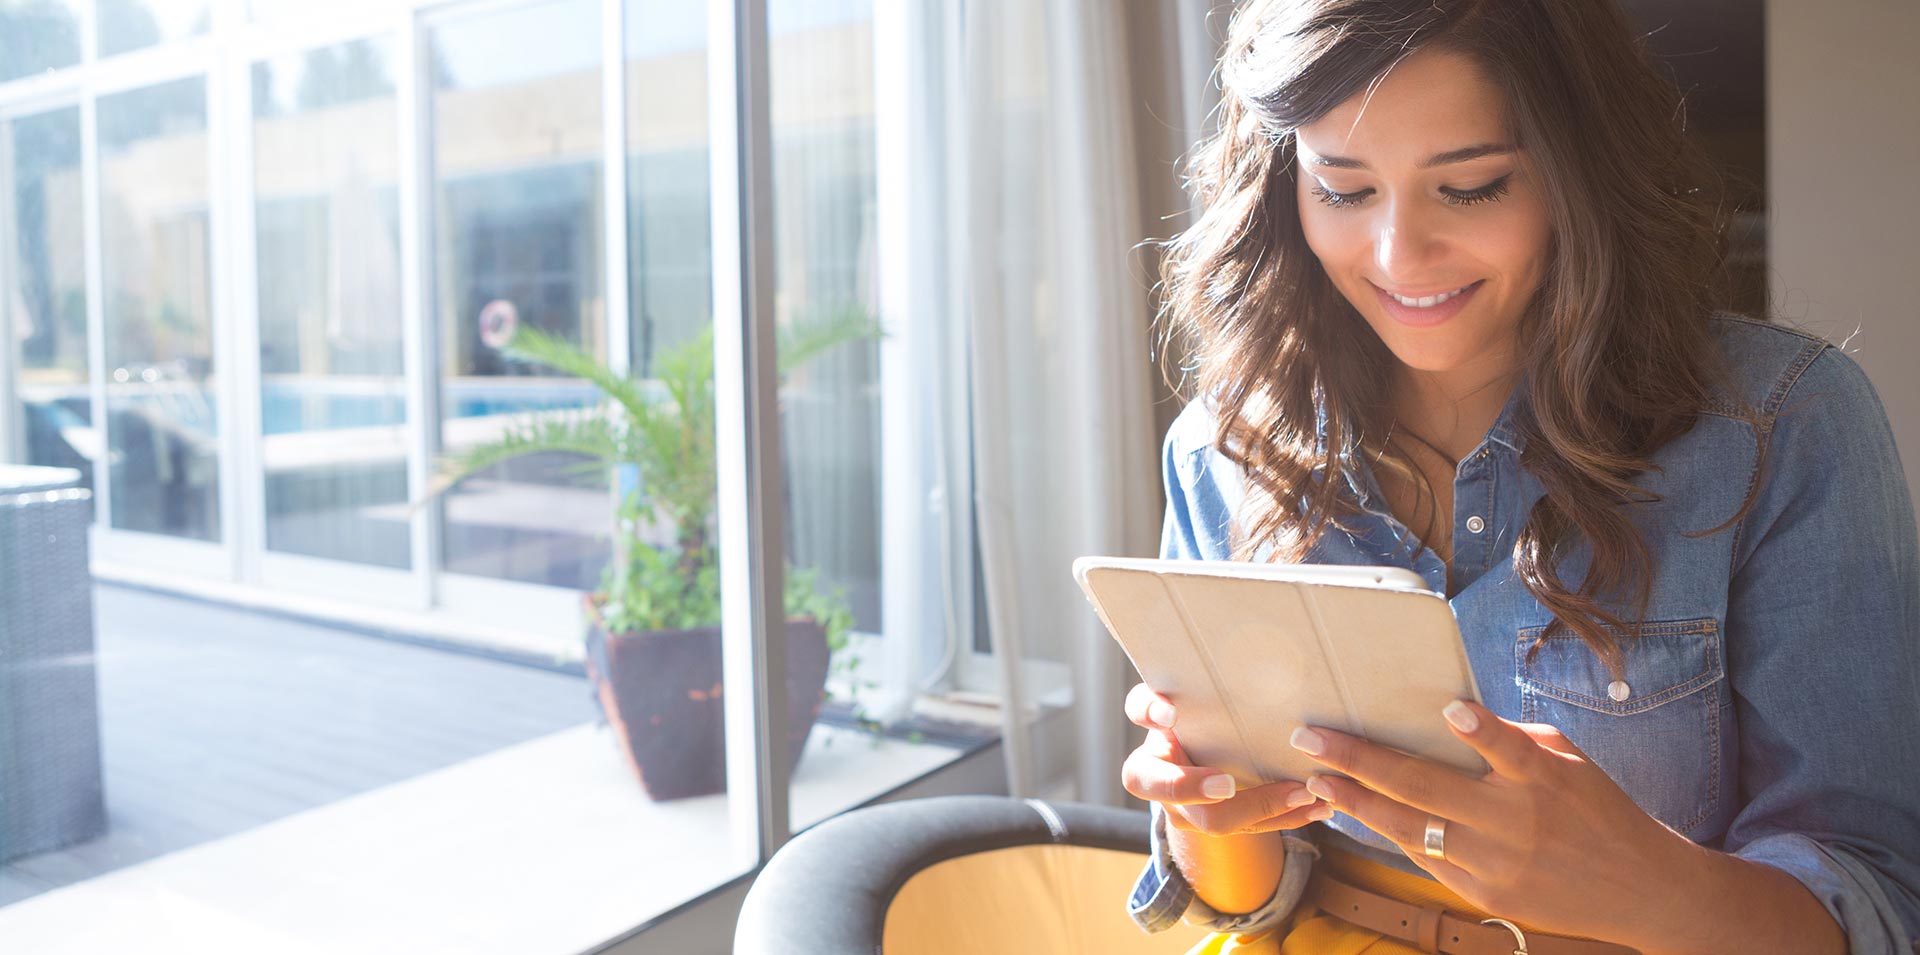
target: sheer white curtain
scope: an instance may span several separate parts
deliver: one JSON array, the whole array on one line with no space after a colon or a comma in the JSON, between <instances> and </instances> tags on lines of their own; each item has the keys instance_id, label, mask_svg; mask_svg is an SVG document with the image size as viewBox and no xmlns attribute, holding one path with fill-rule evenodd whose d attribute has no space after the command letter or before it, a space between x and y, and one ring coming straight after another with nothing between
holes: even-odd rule
<instances>
[{"instance_id":1,"label":"sheer white curtain","mask_svg":"<svg viewBox=\"0 0 1920 955\"><path fill-rule=\"evenodd\" d=\"M868 710L887 723L906 715L925 692L968 703L990 696L1000 703L1010 792L1124 805L1118 765L1139 736L1122 715L1123 693L1136 677L1070 578L1072 559L1085 554L1153 555L1163 513L1157 443L1174 412L1150 354L1152 249L1142 241L1172 233L1189 209L1175 179L1175 160L1194 140L1218 30L1206 11L1223 0L1177 0L1121 4L1091 0L912 0L875 6L879 293L882 324L880 401L887 476L882 488L886 689Z\"/></svg>"},{"instance_id":2,"label":"sheer white curtain","mask_svg":"<svg viewBox=\"0 0 1920 955\"><path fill-rule=\"evenodd\" d=\"M966 296L974 494L988 628L1002 703L1010 791L1120 805L1119 763L1136 740L1121 710L1133 671L1089 608L1070 575L1071 560L1083 554L1150 555L1156 553L1162 512L1154 363L1149 359L1151 276L1140 243L1163 225L1143 212L1143 177L1172 176L1172 162L1142 161L1185 134L1184 123L1141 110L1142 89L1178 84L1178 37L1156 35L1202 7L1072 0L968 2L958 76L963 111L959 216L966 226L958 257Z\"/></svg>"}]
</instances>

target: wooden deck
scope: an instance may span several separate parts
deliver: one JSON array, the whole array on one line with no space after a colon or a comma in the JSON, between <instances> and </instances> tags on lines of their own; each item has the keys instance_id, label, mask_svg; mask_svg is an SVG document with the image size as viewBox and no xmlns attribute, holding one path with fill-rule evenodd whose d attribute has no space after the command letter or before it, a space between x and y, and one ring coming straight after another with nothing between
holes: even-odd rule
<instances>
[{"instance_id":1,"label":"wooden deck","mask_svg":"<svg viewBox=\"0 0 1920 955\"><path fill-rule=\"evenodd\" d=\"M96 641L108 834L93 842L0 866L0 906L166 854L231 835L598 718L584 678L111 585L96 587Z\"/></svg>"}]
</instances>

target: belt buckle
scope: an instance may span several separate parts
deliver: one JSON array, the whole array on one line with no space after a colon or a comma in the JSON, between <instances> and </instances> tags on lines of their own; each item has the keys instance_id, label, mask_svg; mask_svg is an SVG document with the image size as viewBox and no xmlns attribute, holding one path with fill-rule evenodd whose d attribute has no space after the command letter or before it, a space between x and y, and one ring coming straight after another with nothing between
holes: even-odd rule
<instances>
[{"instance_id":1,"label":"belt buckle","mask_svg":"<svg viewBox=\"0 0 1920 955\"><path fill-rule=\"evenodd\" d=\"M1514 936L1517 946L1512 955L1529 955L1527 941L1522 931L1512 923L1506 920L1497 918L1490 918L1479 921L1483 925L1497 924L1509 930Z\"/></svg>"}]
</instances>

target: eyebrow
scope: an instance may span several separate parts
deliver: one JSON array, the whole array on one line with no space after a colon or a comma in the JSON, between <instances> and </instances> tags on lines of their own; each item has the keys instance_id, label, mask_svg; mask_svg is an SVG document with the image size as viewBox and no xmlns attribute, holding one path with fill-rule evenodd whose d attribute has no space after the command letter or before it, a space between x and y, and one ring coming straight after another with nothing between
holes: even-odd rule
<instances>
[{"instance_id":1,"label":"eyebrow","mask_svg":"<svg viewBox=\"0 0 1920 955\"><path fill-rule=\"evenodd\" d=\"M1448 151L1432 156L1420 164L1420 168L1431 168L1514 151L1510 144L1492 143L1482 143ZM1313 154L1308 158L1312 164L1325 167L1371 170L1369 166L1360 160L1338 156Z\"/></svg>"}]
</instances>

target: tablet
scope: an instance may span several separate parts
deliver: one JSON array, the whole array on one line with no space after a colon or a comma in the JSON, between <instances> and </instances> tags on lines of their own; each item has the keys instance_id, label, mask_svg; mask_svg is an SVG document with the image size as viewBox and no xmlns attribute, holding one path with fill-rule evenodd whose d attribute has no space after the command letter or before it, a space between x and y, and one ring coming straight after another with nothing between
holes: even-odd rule
<instances>
[{"instance_id":1,"label":"tablet","mask_svg":"<svg viewBox=\"0 0 1920 955\"><path fill-rule=\"evenodd\" d=\"M1482 757L1447 728L1440 711L1452 699L1481 700L1457 624L1446 598L1427 589L1421 576L1401 568L1085 556L1075 560L1072 573L1108 630L1148 685L1171 701L1178 711L1175 734L1193 763L1231 773L1239 789L1321 773L1341 775L1293 749L1288 740L1295 727L1310 724L1338 730L1478 776L1490 770Z\"/></svg>"}]
</instances>

